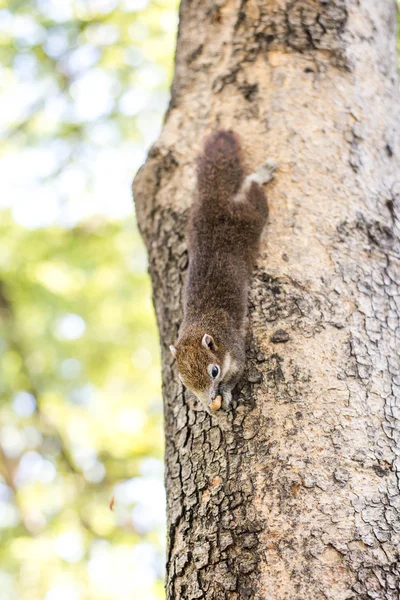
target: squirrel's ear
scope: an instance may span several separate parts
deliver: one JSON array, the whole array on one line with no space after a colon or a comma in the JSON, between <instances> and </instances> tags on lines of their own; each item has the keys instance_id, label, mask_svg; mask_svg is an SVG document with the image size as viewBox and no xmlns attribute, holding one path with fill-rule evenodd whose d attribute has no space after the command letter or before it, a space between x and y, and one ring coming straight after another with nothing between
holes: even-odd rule
<instances>
[{"instance_id":1,"label":"squirrel's ear","mask_svg":"<svg viewBox=\"0 0 400 600\"><path fill-rule=\"evenodd\" d=\"M177 352L176 348L172 345L170 345L169 348L171 353L174 358L176 357L176 352Z\"/></svg>"},{"instance_id":2,"label":"squirrel's ear","mask_svg":"<svg viewBox=\"0 0 400 600\"><path fill-rule=\"evenodd\" d=\"M216 347L214 340L212 336L208 334L204 334L204 335L202 339L202 346L206 348L207 349L211 349L209 350L213 351L217 348Z\"/></svg>"}]
</instances>

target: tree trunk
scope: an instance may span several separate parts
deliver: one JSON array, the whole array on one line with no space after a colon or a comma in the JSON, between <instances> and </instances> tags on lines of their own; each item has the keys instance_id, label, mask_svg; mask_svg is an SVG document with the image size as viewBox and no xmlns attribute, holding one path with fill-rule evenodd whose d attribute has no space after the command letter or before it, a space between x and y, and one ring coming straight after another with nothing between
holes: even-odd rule
<instances>
[{"instance_id":1,"label":"tree trunk","mask_svg":"<svg viewBox=\"0 0 400 600\"><path fill-rule=\"evenodd\" d=\"M162 345L166 446L166 479L168 514L167 600L228 600L400 599L400 259L399 104L396 45L396 12L394 0L182 0L172 103L161 135L135 180L134 191L139 227L148 248L155 306ZM266 190L271 211L250 295L248 370L241 393L228 414L211 418L179 384L168 346L176 340L182 313L182 290L187 264L184 230L195 185L195 160L206 134L218 127L231 128L240 135L249 172L270 156L279 164L275 180Z\"/></svg>"}]
</instances>

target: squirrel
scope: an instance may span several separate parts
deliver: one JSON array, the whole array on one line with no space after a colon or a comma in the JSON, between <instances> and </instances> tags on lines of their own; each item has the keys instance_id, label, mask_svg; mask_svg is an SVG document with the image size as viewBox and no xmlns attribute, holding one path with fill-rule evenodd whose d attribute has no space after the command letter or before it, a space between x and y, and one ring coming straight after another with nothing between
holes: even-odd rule
<instances>
[{"instance_id":1,"label":"squirrel","mask_svg":"<svg viewBox=\"0 0 400 600\"><path fill-rule=\"evenodd\" d=\"M260 237L268 215L267 201L262 186L273 178L275 163L269 159L254 173L244 178L238 135L230 131L219 130L206 138L202 155L198 158L197 171L197 192L190 211L187 233L189 264L184 296L184 317L176 344L169 347L176 361L181 382L199 399L209 413L229 408L233 390L242 375L245 364L245 343L248 293L251 276L258 253Z\"/></svg>"}]
</instances>

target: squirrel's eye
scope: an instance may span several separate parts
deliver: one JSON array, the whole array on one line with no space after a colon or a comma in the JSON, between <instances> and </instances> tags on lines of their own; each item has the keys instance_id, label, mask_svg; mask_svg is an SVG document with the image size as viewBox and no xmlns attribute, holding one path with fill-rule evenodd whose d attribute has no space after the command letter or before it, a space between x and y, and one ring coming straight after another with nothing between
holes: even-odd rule
<instances>
[{"instance_id":1,"label":"squirrel's eye","mask_svg":"<svg viewBox=\"0 0 400 600\"><path fill-rule=\"evenodd\" d=\"M208 370L209 373L213 379L216 379L218 376L220 372L220 370L218 366L216 365L209 365Z\"/></svg>"}]
</instances>

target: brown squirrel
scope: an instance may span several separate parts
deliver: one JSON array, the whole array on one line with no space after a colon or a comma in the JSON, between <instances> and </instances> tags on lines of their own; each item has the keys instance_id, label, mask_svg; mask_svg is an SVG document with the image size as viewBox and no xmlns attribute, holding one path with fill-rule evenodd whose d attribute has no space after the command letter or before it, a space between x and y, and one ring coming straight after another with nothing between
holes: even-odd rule
<instances>
[{"instance_id":1,"label":"brown squirrel","mask_svg":"<svg viewBox=\"0 0 400 600\"><path fill-rule=\"evenodd\" d=\"M180 380L205 406L208 411L229 407L233 389L242 375L245 363L245 344L248 292L250 280L257 256L260 236L268 215L267 201L261 186L272 178L275 166L273 161L267 161L253 174L244 179L238 138L233 132L220 130L206 139L203 153L198 160L197 194L191 209L187 234L189 261L184 304L184 317L176 345L169 348L177 363Z\"/></svg>"}]
</instances>

